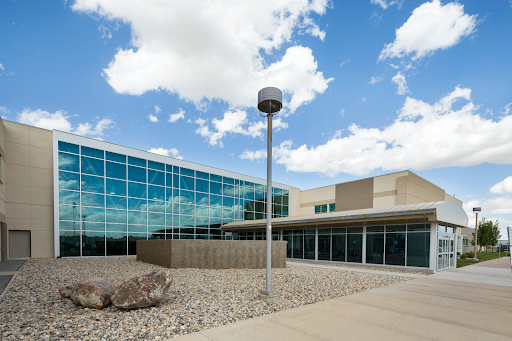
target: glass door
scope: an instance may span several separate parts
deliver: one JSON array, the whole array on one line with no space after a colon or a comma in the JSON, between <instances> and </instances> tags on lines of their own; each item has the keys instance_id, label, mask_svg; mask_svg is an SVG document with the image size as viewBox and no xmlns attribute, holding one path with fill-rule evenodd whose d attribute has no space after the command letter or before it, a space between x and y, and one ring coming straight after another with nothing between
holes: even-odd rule
<instances>
[{"instance_id":1,"label":"glass door","mask_svg":"<svg viewBox=\"0 0 512 341\"><path fill-rule=\"evenodd\" d=\"M455 268L455 258L454 241L455 235L452 233L444 233L438 232L438 250L437 271L441 271Z\"/></svg>"}]
</instances>

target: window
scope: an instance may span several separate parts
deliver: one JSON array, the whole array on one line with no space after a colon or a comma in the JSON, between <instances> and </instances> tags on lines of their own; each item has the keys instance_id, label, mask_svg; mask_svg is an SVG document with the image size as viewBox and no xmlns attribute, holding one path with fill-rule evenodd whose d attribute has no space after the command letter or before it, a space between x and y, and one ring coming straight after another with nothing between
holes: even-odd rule
<instances>
[{"instance_id":1,"label":"window","mask_svg":"<svg viewBox=\"0 0 512 341\"><path fill-rule=\"evenodd\" d=\"M323 204L325 205L316 205L315 208L315 214L326 213L327 211L327 204Z\"/></svg>"},{"instance_id":2,"label":"window","mask_svg":"<svg viewBox=\"0 0 512 341\"><path fill-rule=\"evenodd\" d=\"M335 210L335 203L331 203L333 204L329 204L329 212L334 212Z\"/></svg>"}]
</instances>

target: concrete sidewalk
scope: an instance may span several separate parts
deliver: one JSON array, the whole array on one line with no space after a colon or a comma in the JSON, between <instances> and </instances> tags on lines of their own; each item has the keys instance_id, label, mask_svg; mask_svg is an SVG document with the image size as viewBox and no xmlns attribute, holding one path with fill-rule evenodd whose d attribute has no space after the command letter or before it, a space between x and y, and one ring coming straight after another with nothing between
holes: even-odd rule
<instances>
[{"instance_id":1,"label":"concrete sidewalk","mask_svg":"<svg viewBox=\"0 0 512 341\"><path fill-rule=\"evenodd\" d=\"M511 259L505 258L427 276L423 276L409 281L364 292L259 317L191 334L173 339L182 341L243 340L461 340L512 340L512 284L512 273L502 263ZM497 277L493 281L487 277Z\"/></svg>"},{"instance_id":2,"label":"concrete sidewalk","mask_svg":"<svg viewBox=\"0 0 512 341\"><path fill-rule=\"evenodd\" d=\"M10 285L14 280L17 274L22 267L25 263L25 260L16 260L12 261L6 261L0 262L0 303L5 295Z\"/></svg>"}]
</instances>

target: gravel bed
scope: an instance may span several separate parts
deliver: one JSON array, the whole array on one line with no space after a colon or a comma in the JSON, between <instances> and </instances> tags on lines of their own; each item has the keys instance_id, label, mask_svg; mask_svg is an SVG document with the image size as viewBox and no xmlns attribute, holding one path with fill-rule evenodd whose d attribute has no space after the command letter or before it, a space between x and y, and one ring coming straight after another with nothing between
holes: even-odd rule
<instances>
[{"instance_id":1,"label":"gravel bed","mask_svg":"<svg viewBox=\"0 0 512 341\"><path fill-rule=\"evenodd\" d=\"M352 264L332 262L314 261L305 260L297 259L287 259L287 262L294 262L299 263L314 264L331 266L351 268L355 268L373 270L384 271L398 273L407 273L423 275L429 276L429 273L421 272L410 270L404 267L404 269L395 269L385 268L366 266L360 266Z\"/></svg>"},{"instance_id":2,"label":"gravel bed","mask_svg":"<svg viewBox=\"0 0 512 341\"><path fill-rule=\"evenodd\" d=\"M161 267L136 261L135 257L110 257L106 258L88 258L28 260L0 305L0 340L132 340L143 339L160 340L275 312L409 280L410 278L396 276L368 274L328 269L311 268L296 266L273 270L273 288L278 288L281 297L278 302L270 304L257 300L257 292L265 286L265 270L229 269L225 270L185 269L172 269L173 283L167 296L159 306L131 311L124 311L112 306L99 310L77 307L69 299L61 299L58 290L62 286L75 283L86 277L102 277L118 285L135 275Z\"/></svg>"}]
</instances>

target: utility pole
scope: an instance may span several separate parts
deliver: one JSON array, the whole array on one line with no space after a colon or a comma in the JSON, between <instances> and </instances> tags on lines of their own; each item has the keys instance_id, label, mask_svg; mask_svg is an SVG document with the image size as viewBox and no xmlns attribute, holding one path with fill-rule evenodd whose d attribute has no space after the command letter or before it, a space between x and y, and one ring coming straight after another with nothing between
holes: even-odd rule
<instances>
[{"instance_id":1,"label":"utility pole","mask_svg":"<svg viewBox=\"0 0 512 341\"><path fill-rule=\"evenodd\" d=\"M478 260L477 254L478 246L478 212L482 211L481 210L481 207L474 207L472 212L476 212L476 216L475 231L475 250L474 259L477 260Z\"/></svg>"}]
</instances>

